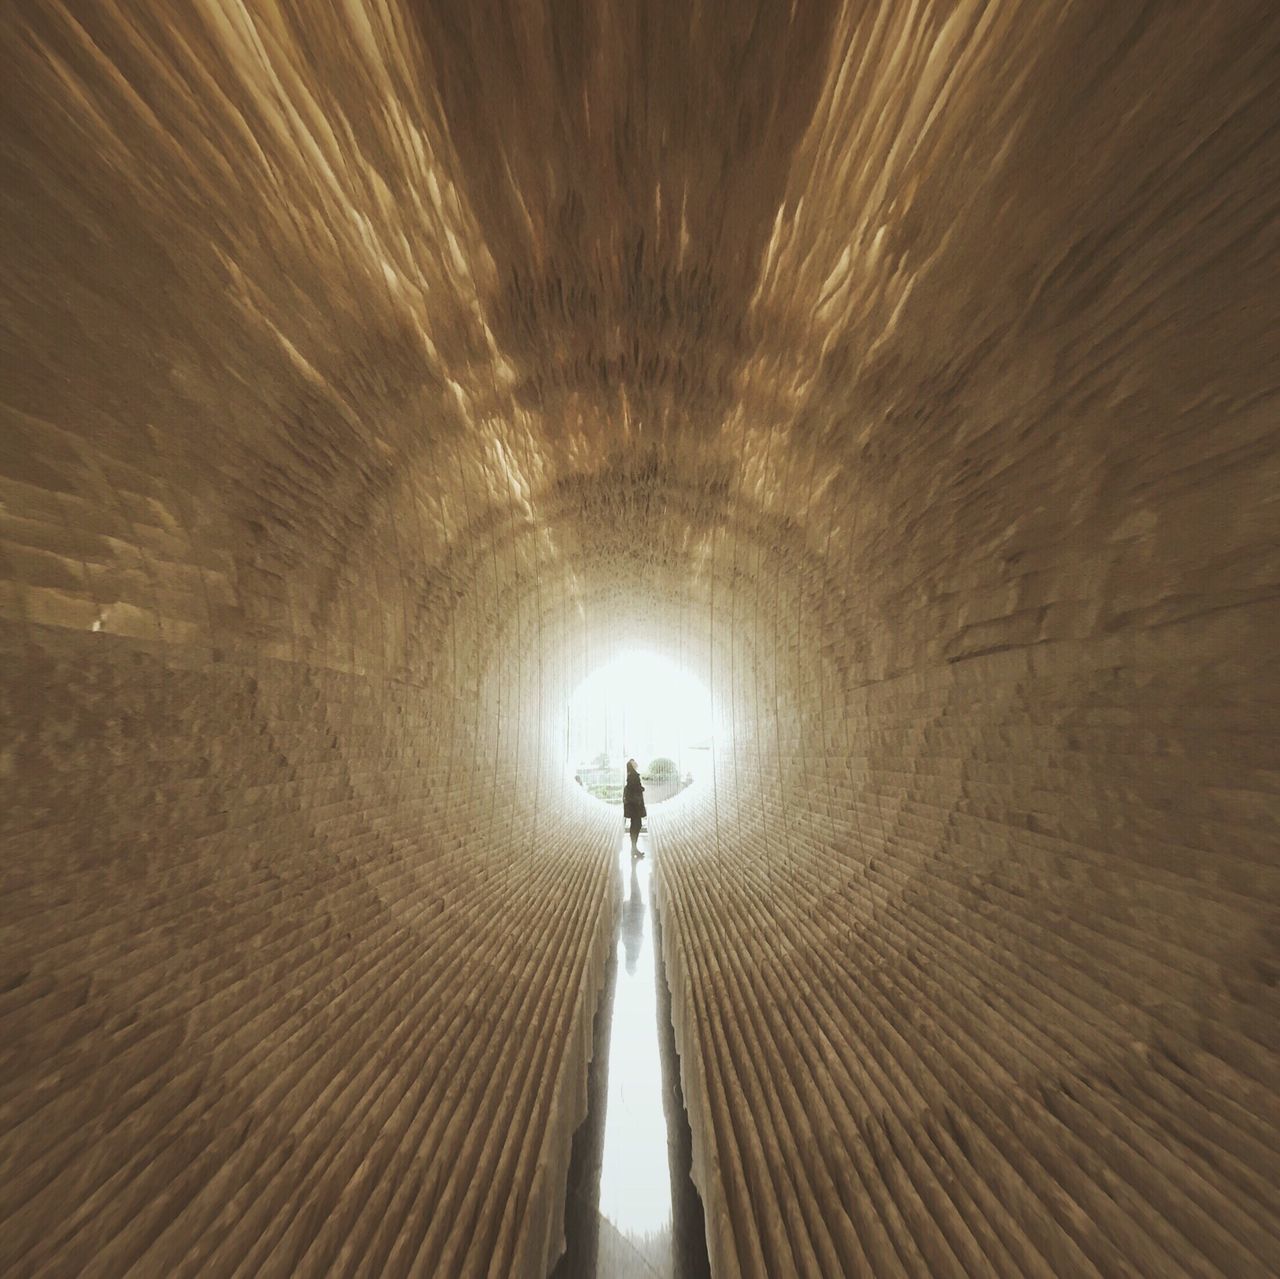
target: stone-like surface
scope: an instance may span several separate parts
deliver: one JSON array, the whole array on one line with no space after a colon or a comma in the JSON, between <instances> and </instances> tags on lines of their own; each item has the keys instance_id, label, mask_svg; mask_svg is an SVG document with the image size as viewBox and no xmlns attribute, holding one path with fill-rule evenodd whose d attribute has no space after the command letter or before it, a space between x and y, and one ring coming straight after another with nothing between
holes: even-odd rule
<instances>
[{"instance_id":1,"label":"stone-like surface","mask_svg":"<svg viewBox=\"0 0 1280 1279\"><path fill-rule=\"evenodd\" d=\"M608 925L613 817L601 818L559 771L564 697L597 660L642 639L708 677L723 724L714 791L688 792L658 816L666 957L716 1273L1254 1274L1277 1268L1277 1094L1277 437L1280 16L1272 3L547 3L19 0L0 29L4 113L0 616L3 628L0 1252L9 1273L540 1273L553 1260Z\"/></svg>"}]
</instances>

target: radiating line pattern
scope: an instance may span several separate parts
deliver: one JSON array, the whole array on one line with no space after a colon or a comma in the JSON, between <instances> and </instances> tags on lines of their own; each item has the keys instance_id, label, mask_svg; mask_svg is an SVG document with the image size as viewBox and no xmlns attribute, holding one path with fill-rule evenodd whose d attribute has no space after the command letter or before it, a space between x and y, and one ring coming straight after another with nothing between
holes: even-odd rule
<instances>
[{"instance_id":1,"label":"radiating line pattern","mask_svg":"<svg viewBox=\"0 0 1280 1279\"><path fill-rule=\"evenodd\" d=\"M1277 1262L1280 845L1276 374L1280 364L1279 10L1268 0L1034 5L1017 0L475 0L13 0L1 25L0 324L0 1267L7 1273L542 1275L554 1262L614 902L617 816L594 805L565 772L566 704L588 673L630 647L668 655L711 689L717 724L712 778L655 814L666 965L716 1274L1270 1274Z\"/></svg>"}]
</instances>

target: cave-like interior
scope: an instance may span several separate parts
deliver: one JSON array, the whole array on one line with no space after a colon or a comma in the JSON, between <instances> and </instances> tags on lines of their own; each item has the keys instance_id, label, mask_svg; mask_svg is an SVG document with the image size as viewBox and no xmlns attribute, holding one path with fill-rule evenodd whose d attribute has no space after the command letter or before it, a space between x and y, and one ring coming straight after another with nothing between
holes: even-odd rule
<instances>
[{"instance_id":1,"label":"cave-like interior","mask_svg":"<svg viewBox=\"0 0 1280 1279\"><path fill-rule=\"evenodd\" d=\"M570 1141L584 1113L592 1023L617 914L619 821L565 773L563 706L593 668L638 642L706 683L719 721L713 778L651 813L665 965L711 1263L716 1276L1261 1276L1280 1256L1277 951L1280 250L1280 10L1263 2L787 0L14 0L3 22L3 417L0 421L0 1151L0 1252L7 1275L546 1275L560 1254Z\"/></svg>"}]
</instances>

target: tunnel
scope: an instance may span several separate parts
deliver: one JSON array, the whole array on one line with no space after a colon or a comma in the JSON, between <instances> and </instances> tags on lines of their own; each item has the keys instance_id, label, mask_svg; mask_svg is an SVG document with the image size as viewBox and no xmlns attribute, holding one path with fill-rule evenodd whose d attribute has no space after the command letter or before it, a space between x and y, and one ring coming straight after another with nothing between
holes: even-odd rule
<instances>
[{"instance_id":1,"label":"tunnel","mask_svg":"<svg viewBox=\"0 0 1280 1279\"><path fill-rule=\"evenodd\" d=\"M0 428L0 1028L0 1263L6 1275L548 1275L564 1252L566 1185L620 905L618 814L575 787L564 753L564 707L594 669L639 645L704 684L717 716L712 775L648 814L660 949L711 1273L717 1276L1260 1276L1280 1270L1280 912L1278 397L1280 358L1280 13L1266 1L1014 0L342 0L16 0L3 20L3 424Z\"/></svg>"}]
</instances>

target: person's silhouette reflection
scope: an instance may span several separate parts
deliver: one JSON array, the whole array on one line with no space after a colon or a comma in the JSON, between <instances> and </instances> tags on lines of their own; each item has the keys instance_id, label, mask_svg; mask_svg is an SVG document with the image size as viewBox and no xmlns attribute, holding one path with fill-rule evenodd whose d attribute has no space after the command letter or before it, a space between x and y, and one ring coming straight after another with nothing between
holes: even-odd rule
<instances>
[{"instance_id":1,"label":"person's silhouette reflection","mask_svg":"<svg viewBox=\"0 0 1280 1279\"><path fill-rule=\"evenodd\" d=\"M641 894L637 868L637 863L633 860L631 868L631 877L628 899L624 902L621 926L621 931L625 954L625 969L630 976L635 974L640 952L644 928L645 904Z\"/></svg>"}]
</instances>

